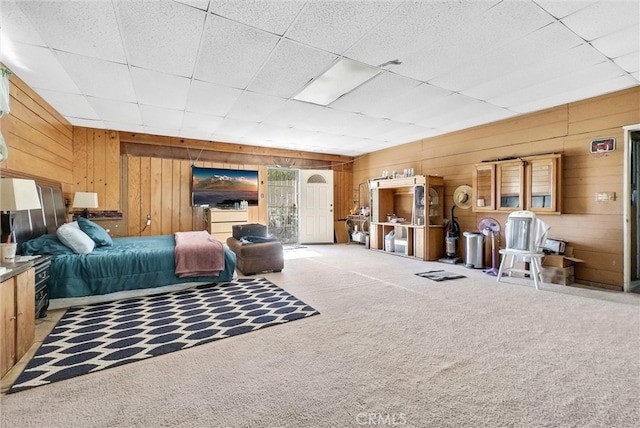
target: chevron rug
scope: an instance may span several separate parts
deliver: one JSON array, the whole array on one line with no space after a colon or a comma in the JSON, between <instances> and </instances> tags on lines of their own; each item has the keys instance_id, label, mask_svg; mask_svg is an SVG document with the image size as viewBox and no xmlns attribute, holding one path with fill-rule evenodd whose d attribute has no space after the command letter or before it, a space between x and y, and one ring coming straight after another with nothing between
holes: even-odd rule
<instances>
[{"instance_id":1,"label":"chevron rug","mask_svg":"<svg viewBox=\"0 0 640 428\"><path fill-rule=\"evenodd\" d=\"M188 348L232 336L318 314L316 310L264 278L244 278L225 283L203 285L181 291L79 307L70 308L60 320L11 388L9 393L47 384Z\"/></svg>"}]
</instances>

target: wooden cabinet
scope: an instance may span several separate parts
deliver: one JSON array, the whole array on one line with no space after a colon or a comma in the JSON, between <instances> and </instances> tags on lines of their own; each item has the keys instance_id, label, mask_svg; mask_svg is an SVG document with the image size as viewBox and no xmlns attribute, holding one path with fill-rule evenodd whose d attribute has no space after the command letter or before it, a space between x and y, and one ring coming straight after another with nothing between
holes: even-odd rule
<instances>
[{"instance_id":1,"label":"wooden cabinet","mask_svg":"<svg viewBox=\"0 0 640 428\"><path fill-rule=\"evenodd\" d=\"M438 176L416 176L407 178L374 180L370 181L371 198L370 249L389 250L385 239L393 230L393 253L401 255L415 257L425 260L436 260L444 255L443 197L444 185L443 178ZM398 223L397 219L404 219Z\"/></svg>"},{"instance_id":2,"label":"wooden cabinet","mask_svg":"<svg viewBox=\"0 0 640 428\"><path fill-rule=\"evenodd\" d=\"M17 268L12 271L18 273L0 282L0 305L1 309L0 320L0 331L3 335L0 339L0 377L4 376L26 353L33 343L35 332L35 269L29 266L26 270Z\"/></svg>"},{"instance_id":3,"label":"wooden cabinet","mask_svg":"<svg viewBox=\"0 0 640 428\"><path fill-rule=\"evenodd\" d=\"M475 211L494 211L496 207L495 199L496 195L495 191L496 175L495 177L496 165L493 163L485 163L476 165L473 172L473 181L472 185L473 191L473 206Z\"/></svg>"},{"instance_id":4,"label":"wooden cabinet","mask_svg":"<svg viewBox=\"0 0 640 428\"><path fill-rule=\"evenodd\" d=\"M215 210L211 209L207 211L207 225L209 233L218 240L223 243L226 243L227 238L232 236L232 231L233 225L244 224L248 224L248 210Z\"/></svg>"},{"instance_id":5,"label":"wooden cabinet","mask_svg":"<svg viewBox=\"0 0 640 428\"><path fill-rule=\"evenodd\" d=\"M497 164L496 207L498 211L516 211L524 209L524 166L522 161L516 161L504 162Z\"/></svg>"},{"instance_id":6,"label":"wooden cabinet","mask_svg":"<svg viewBox=\"0 0 640 428\"><path fill-rule=\"evenodd\" d=\"M528 210L538 213L557 214L561 213L561 192L562 158L560 154L543 155L523 157L513 160L487 162L475 165L473 173L473 191L474 195L473 210L477 212L494 211L503 211L508 212L520 210Z\"/></svg>"}]
</instances>

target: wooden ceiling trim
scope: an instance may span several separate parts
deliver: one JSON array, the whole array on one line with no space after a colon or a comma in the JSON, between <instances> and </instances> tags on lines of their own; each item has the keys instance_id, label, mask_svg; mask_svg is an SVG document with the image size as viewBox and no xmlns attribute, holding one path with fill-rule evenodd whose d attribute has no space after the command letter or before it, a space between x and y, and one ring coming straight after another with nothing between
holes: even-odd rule
<instances>
[{"instance_id":1,"label":"wooden ceiling trim","mask_svg":"<svg viewBox=\"0 0 640 428\"><path fill-rule=\"evenodd\" d=\"M339 163L353 161L353 157L344 156L273 148L208 141L176 137L171 137L137 133L125 132L120 132L120 141L126 143L141 144L170 147L175 147L192 150L196 151L195 157L202 149L203 153L207 151L220 152L237 153L247 155L267 156L272 158L307 159L319 161L334 162Z\"/></svg>"}]
</instances>

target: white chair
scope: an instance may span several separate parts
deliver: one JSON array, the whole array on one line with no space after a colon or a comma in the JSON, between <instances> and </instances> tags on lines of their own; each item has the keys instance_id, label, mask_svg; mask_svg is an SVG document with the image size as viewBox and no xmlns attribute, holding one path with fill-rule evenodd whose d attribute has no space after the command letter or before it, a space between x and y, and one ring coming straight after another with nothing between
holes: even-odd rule
<instances>
[{"instance_id":1,"label":"white chair","mask_svg":"<svg viewBox=\"0 0 640 428\"><path fill-rule=\"evenodd\" d=\"M498 250L502 257L497 277L497 282L501 281L503 274L519 273L528 274L534 279L535 288L539 290L539 284L542 280L541 269L542 271L542 259L544 256L543 247L549 228L544 221L538 219L534 213L530 211L516 211L509 215L505 228L506 248ZM529 269L515 268L516 261L523 261L529 263Z\"/></svg>"}]
</instances>

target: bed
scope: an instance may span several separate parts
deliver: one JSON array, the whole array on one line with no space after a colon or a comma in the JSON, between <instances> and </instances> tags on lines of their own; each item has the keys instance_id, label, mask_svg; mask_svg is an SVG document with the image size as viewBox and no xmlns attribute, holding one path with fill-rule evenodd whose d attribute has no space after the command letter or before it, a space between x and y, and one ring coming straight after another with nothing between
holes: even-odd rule
<instances>
[{"instance_id":1,"label":"bed","mask_svg":"<svg viewBox=\"0 0 640 428\"><path fill-rule=\"evenodd\" d=\"M123 291L160 287L168 285L195 282L226 282L234 278L236 262L235 254L225 247L221 252L224 262L223 266L217 275L180 277L176 275L175 247L176 243L174 235L114 238L110 245L97 246L87 254L78 254L64 244L55 233L65 222L65 209L61 191L59 187L36 182L42 203L42 210L33 210L15 213L14 227L20 255L52 255L49 285L49 299L92 296L108 294Z\"/></svg>"}]
</instances>

